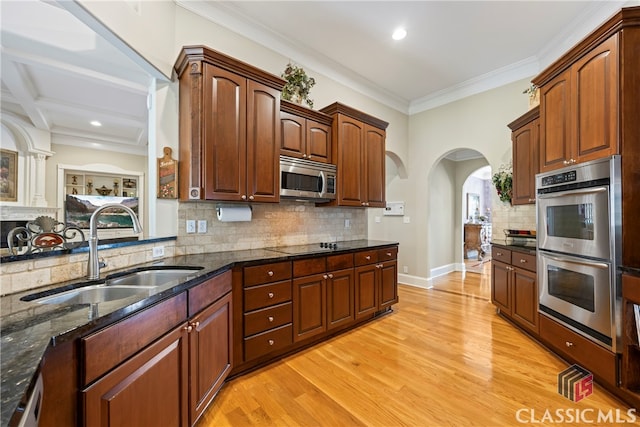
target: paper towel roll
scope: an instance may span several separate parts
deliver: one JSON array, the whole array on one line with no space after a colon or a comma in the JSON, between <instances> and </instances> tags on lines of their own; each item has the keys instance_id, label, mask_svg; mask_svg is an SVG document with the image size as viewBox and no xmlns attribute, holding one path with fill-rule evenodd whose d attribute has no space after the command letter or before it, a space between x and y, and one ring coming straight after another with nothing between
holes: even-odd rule
<instances>
[{"instance_id":1,"label":"paper towel roll","mask_svg":"<svg viewBox=\"0 0 640 427\"><path fill-rule=\"evenodd\" d=\"M222 205L217 207L217 217L219 221L224 222L230 222L251 221L252 216L252 212L250 206L246 206L238 205L240 206L230 205Z\"/></svg>"}]
</instances>

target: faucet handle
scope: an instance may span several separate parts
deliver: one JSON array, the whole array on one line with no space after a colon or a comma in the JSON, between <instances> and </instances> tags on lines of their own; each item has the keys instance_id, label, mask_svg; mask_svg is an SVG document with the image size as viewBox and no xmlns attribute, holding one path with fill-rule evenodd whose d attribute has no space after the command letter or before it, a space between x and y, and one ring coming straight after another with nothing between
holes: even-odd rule
<instances>
[{"instance_id":1,"label":"faucet handle","mask_svg":"<svg viewBox=\"0 0 640 427\"><path fill-rule=\"evenodd\" d=\"M100 258L99 261L99 267L102 268L106 267L108 265L105 260L104 258Z\"/></svg>"}]
</instances>

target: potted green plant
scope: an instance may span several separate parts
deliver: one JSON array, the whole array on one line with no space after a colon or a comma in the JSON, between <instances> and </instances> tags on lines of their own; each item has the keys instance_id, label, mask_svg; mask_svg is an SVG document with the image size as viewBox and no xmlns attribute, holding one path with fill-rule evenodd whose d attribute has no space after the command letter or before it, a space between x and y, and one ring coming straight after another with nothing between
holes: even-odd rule
<instances>
[{"instance_id":1,"label":"potted green plant","mask_svg":"<svg viewBox=\"0 0 640 427\"><path fill-rule=\"evenodd\" d=\"M506 165L501 165L499 169L492 177L492 181L497 191L499 197L501 201L510 203L512 198L512 164Z\"/></svg>"},{"instance_id":2,"label":"potted green plant","mask_svg":"<svg viewBox=\"0 0 640 427\"><path fill-rule=\"evenodd\" d=\"M292 63L288 63L281 77L287 81L282 91L282 98L300 104L304 101L311 108L313 108L313 100L309 98L310 90L315 84L315 79L308 76L303 68Z\"/></svg>"}]
</instances>

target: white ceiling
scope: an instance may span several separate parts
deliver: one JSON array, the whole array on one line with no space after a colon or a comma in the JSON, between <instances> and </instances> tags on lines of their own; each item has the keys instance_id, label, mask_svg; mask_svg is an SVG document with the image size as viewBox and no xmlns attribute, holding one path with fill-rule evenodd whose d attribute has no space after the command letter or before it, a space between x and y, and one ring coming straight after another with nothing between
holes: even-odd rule
<instances>
[{"instance_id":1,"label":"white ceiling","mask_svg":"<svg viewBox=\"0 0 640 427\"><path fill-rule=\"evenodd\" d=\"M640 4L640 0L624 1L337 1L198 1L174 0L177 4L247 37L309 69L327 76L400 111L411 114L513 81L532 77L625 4ZM2 113L16 115L51 133L53 142L145 154L147 141L147 94L150 81L149 74L116 48L52 1L2 0L0 4L2 57ZM404 41L393 41L390 36L396 26L405 26L409 34ZM98 119L104 125L96 129L87 123Z\"/></svg>"}]
</instances>

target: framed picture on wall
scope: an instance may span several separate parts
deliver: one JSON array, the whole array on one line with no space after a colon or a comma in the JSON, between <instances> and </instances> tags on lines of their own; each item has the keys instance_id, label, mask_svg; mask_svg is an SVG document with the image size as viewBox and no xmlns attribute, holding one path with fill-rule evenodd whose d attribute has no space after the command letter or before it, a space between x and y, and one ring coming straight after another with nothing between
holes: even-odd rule
<instances>
[{"instance_id":1,"label":"framed picture on wall","mask_svg":"<svg viewBox=\"0 0 640 427\"><path fill-rule=\"evenodd\" d=\"M2 149L0 152L0 201L17 201L17 188L18 184L17 179L17 168L18 152Z\"/></svg>"},{"instance_id":2,"label":"framed picture on wall","mask_svg":"<svg viewBox=\"0 0 640 427\"><path fill-rule=\"evenodd\" d=\"M467 193L467 209L466 218L473 218L476 212L477 211L479 215L480 201L480 195L475 193Z\"/></svg>"}]
</instances>

